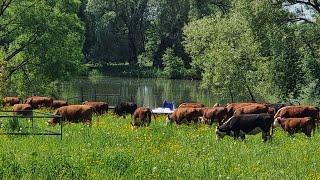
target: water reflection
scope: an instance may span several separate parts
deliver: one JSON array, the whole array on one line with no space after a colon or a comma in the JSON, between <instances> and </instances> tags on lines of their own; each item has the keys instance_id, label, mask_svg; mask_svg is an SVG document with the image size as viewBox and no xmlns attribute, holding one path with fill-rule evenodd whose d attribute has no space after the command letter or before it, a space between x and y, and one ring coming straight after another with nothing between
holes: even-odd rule
<instances>
[{"instance_id":1,"label":"water reflection","mask_svg":"<svg viewBox=\"0 0 320 180\"><path fill-rule=\"evenodd\" d=\"M156 79L145 79L125 78L103 77L97 77L93 78L86 78L74 80L73 81L62 84L63 93L62 94L62 98L67 99L72 103L79 103L82 98L72 98L74 97L83 95L84 96L83 100L92 100L94 99L102 101L107 101L111 106L121 101L129 101L133 98L139 106L147 106L152 108L161 106L162 102L165 100L174 101L176 105L185 102L201 102L208 106L212 106L216 103L223 103L230 102L229 98L222 94L215 94L206 90L200 89L200 81L178 80ZM114 94L107 97L102 96L106 94Z\"/></svg>"}]
</instances>

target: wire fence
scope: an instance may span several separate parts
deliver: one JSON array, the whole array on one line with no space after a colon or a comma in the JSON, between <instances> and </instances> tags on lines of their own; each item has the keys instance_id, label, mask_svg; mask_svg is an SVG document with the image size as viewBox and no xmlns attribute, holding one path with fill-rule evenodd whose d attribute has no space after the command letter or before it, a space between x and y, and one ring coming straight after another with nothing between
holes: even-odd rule
<instances>
[{"instance_id":1,"label":"wire fence","mask_svg":"<svg viewBox=\"0 0 320 180\"><path fill-rule=\"evenodd\" d=\"M4 111L0 111L0 135L32 135L55 136L60 136L61 140L63 135L63 126L64 118L61 116L55 115L48 113L41 112L35 111L8 111L2 110ZM58 127L48 126L47 121L53 118L57 119L59 125Z\"/></svg>"}]
</instances>

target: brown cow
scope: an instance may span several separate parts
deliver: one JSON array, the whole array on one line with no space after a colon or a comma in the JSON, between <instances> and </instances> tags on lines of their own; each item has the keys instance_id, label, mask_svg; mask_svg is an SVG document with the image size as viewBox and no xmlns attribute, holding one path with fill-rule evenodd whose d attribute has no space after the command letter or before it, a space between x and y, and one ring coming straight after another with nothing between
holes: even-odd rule
<instances>
[{"instance_id":1,"label":"brown cow","mask_svg":"<svg viewBox=\"0 0 320 180\"><path fill-rule=\"evenodd\" d=\"M319 110L317 107L311 106L287 106L282 108L276 113L276 114L274 117L275 119L280 117L281 118L296 118L311 117L319 121Z\"/></svg>"},{"instance_id":2,"label":"brown cow","mask_svg":"<svg viewBox=\"0 0 320 180\"><path fill-rule=\"evenodd\" d=\"M284 129L283 130L289 133L289 135L293 135L294 133L303 132L306 136L311 137L312 130L313 131L314 131L316 126L315 121L315 119L309 117L301 118L287 118L287 119L278 117L280 118L278 118L275 119L274 124L275 128L276 126L280 126Z\"/></svg>"},{"instance_id":3,"label":"brown cow","mask_svg":"<svg viewBox=\"0 0 320 180\"><path fill-rule=\"evenodd\" d=\"M140 107L136 109L133 115L133 120L131 124L133 126L149 126L151 122L151 118L152 114L151 109L143 107Z\"/></svg>"},{"instance_id":4,"label":"brown cow","mask_svg":"<svg viewBox=\"0 0 320 180\"><path fill-rule=\"evenodd\" d=\"M170 116L169 114L166 120L167 124L172 124L170 123L176 122L177 125L180 125L184 123L188 124L192 122L192 121L196 124L198 124L199 120L199 118L203 115L203 111L202 108L177 108Z\"/></svg>"},{"instance_id":5,"label":"brown cow","mask_svg":"<svg viewBox=\"0 0 320 180\"><path fill-rule=\"evenodd\" d=\"M53 100L51 107L53 109L57 109L64 106L68 106L68 102L61 100Z\"/></svg>"},{"instance_id":6,"label":"brown cow","mask_svg":"<svg viewBox=\"0 0 320 180\"><path fill-rule=\"evenodd\" d=\"M21 103L21 99L18 97L5 97L3 100L3 107L6 106L12 106L16 104L20 104Z\"/></svg>"},{"instance_id":7,"label":"brown cow","mask_svg":"<svg viewBox=\"0 0 320 180\"><path fill-rule=\"evenodd\" d=\"M14 114L17 115L22 115L26 117L28 117L32 116L33 112L32 114L32 109L31 105L27 104L15 104L13 107Z\"/></svg>"},{"instance_id":8,"label":"brown cow","mask_svg":"<svg viewBox=\"0 0 320 180\"><path fill-rule=\"evenodd\" d=\"M178 108L201 108L205 107L204 104L200 103L183 103L181 104L180 104Z\"/></svg>"},{"instance_id":9,"label":"brown cow","mask_svg":"<svg viewBox=\"0 0 320 180\"><path fill-rule=\"evenodd\" d=\"M233 116L236 109L250 105L253 105L258 103L231 103L226 106L227 110L227 117L228 119Z\"/></svg>"},{"instance_id":10,"label":"brown cow","mask_svg":"<svg viewBox=\"0 0 320 180\"><path fill-rule=\"evenodd\" d=\"M86 101L82 103L84 104L82 105L88 105L92 107L93 107L94 112L100 115L104 114L104 113L108 112L108 104L104 102L98 102L90 101Z\"/></svg>"},{"instance_id":11,"label":"brown cow","mask_svg":"<svg viewBox=\"0 0 320 180\"><path fill-rule=\"evenodd\" d=\"M64 106L59 108L55 111L55 115L58 115L63 117L65 121L68 121L73 123L77 123L81 122L90 124L91 125L93 110L94 109L90 106L86 105L71 105L67 106ZM57 125L55 124L59 123L59 119L60 118L56 117L52 119L47 122L52 125Z\"/></svg>"},{"instance_id":12,"label":"brown cow","mask_svg":"<svg viewBox=\"0 0 320 180\"><path fill-rule=\"evenodd\" d=\"M35 109L41 107L46 107L50 108L52 104L53 100L52 98L48 97L37 96L34 96L27 98L25 101L26 104L30 104L34 110Z\"/></svg>"},{"instance_id":13,"label":"brown cow","mask_svg":"<svg viewBox=\"0 0 320 180\"><path fill-rule=\"evenodd\" d=\"M227 108L225 107L214 107L212 108L204 108L203 110L203 114L202 118L205 124L209 124L211 126L213 124L214 120L218 120L216 121L220 127L226 119L227 115Z\"/></svg>"},{"instance_id":14,"label":"brown cow","mask_svg":"<svg viewBox=\"0 0 320 180\"><path fill-rule=\"evenodd\" d=\"M254 104L250 105L238 108L235 110L234 115L251 114L256 114L267 113L269 112L269 108L265 105L261 104Z\"/></svg>"}]
</instances>

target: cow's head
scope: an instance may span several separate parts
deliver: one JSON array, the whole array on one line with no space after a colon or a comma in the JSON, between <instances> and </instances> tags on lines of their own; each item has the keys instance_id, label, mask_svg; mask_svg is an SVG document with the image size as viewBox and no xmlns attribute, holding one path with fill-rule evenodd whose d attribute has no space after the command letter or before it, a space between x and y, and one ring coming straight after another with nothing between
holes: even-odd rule
<instances>
[{"instance_id":1,"label":"cow's head","mask_svg":"<svg viewBox=\"0 0 320 180\"><path fill-rule=\"evenodd\" d=\"M201 117L199 118L201 123L205 124L209 124L208 119L204 118L205 117Z\"/></svg>"},{"instance_id":2,"label":"cow's head","mask_svg":"<svg viewBox=\"0 0 320 180\"><path fill-rule=\"evenodd\" d=\"M170 115L167 115L166 121L166 125L170 125L174 122L173 121Z\"/></svg>"},{"instance_id":3,"label":"cow's head","mask_svg":"<svg viewBox=\"0 0 320 180\"><path fill-rule=\"evenodd\" d=\"M216 136L217 140L223 139L222 138L226 135L228 135L228 132L221 129L222 128L217 127L216 130Z\"/></svg>"},{"instance_id":4,"label":"cow's head","mask_svg":"<svg viewBox=\"0 0 320 180\"><path fill-rule=\"evenodd\" d=\"M53 118L47 121L48 125L53 126L55 126L58 122L57 118Z\"/></svg>"},{"instance_id":5,"label":"cow's head","mask_svg":"<svg viewBox=\"0 0 320 180\"><path fill-rule=\"evenodd\" d=\"M273 127L279 127L280 126L280 122L278 121L281 121L281 117L278 117L274 120Z\"/></svg>"},{"instance_id":6,"label":"cow's head","mask_svg":"<svg viewBox=\"0 0 320 180\"><path fill-rule=\"evenodd\" d=\"M59 123L60 123L60 117L59 117L55 115L54 117L53 115L53 118L47 121L48 125L54 126Z\"/></svg>"}]
</instances>

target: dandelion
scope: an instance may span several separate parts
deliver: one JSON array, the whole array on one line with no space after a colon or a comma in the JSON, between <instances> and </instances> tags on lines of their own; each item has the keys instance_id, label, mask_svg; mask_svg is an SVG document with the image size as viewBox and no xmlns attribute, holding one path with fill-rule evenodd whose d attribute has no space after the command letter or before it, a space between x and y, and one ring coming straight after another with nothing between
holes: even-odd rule
<instances>
[{"instance_id":1,"label":"dandelion","mask_svg":"<svg viewBox=\"0 0 320 180\"><path fill-rule=\"evenodd\" d=\"M152 170L152 172L155 172L157 169L157 167L153 167Z\"/></svg>"}]
</instances>

